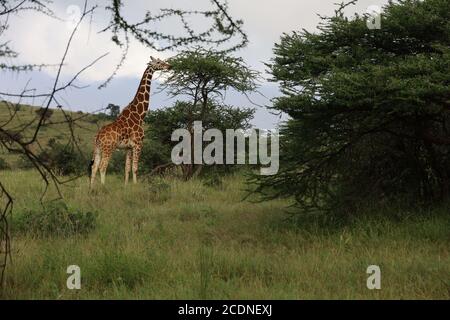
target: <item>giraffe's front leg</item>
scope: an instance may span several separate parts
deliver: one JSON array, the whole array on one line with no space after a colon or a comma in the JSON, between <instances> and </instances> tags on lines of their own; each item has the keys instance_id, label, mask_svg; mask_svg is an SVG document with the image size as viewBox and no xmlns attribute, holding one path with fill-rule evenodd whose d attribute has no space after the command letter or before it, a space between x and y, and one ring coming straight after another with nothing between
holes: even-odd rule
<instances>
[{"instance_id":1,"label":"giraffe's front leg","mask_svg":"<svg viewBox=\"0 0 450 320\"><path fill-rule=\"evenodd\" d=\"M137 178L138 164L140 155L142 148L142 144L137 144L133 149L133 155L132 153L133 159L133 183L137 183Z\"/></svg>"},{"instance_id":2,"label":"giraffe's front leg","mask_svg":"<svg viewBox=\"0 0 450 320\"><path fill-rule=\"evenodd\" d=\"M133 153L131 149L128 149L126 153L125 171L125 184L128 184L130 169L131 171L131 165L132 157Z\"/></svg>"}]
</instances>

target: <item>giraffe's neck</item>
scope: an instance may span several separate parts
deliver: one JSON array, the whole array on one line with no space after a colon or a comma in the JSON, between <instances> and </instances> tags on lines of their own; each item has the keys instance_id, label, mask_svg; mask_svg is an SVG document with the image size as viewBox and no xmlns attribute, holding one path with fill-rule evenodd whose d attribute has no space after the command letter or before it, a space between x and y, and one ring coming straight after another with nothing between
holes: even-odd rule
<instances>
[{"instance_id":1,"label":"giraffe's neck","mask_svg":"<svg viewBox=\"0 0 450 320\"><path fill-rule=\"evenodd\" d=\"M129 110L129 113L138 116L139 119L142 120L144 119L149 106L149 102L151 81L154 72L153 67L149 65L144 72L142 77L137 91L134 98L125 110Z\"/></svg>"}]
</instances>

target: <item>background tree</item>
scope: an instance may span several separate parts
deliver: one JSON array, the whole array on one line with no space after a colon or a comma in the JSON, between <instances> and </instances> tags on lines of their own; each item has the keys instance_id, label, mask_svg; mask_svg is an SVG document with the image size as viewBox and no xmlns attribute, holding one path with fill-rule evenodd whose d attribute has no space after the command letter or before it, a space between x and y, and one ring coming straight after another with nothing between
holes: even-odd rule
<instances>
[{"instance_id":1,"label":"background tree","mask_svg":"<svg viewBox=\"0 0 450 320\"><path fill-rule=\"evenodd\" d=\"M198 48L192 51L183 52L171 59L172 73L162 86L172 96L186 96L189 101L176 103L173 108L161 113L149 114L148 121L152 126L161 130L155 133L163 139L171 138L167 130L171 130L170 135L175 128L185 128L193 133L193 121L202 121L204 129L213 128L221 129L230 128L248 128L248 122L253 117L254 109L234 109L223 104L223 99L227 90L233 90L244 95L257 89L258 72L252 70L243 62L242 58L238 58L226 53ZM182 165L184 174L187 179L198 173L202 166L192 164ZM154 117L163 117L166 121L162 121Z\"/></svg>"},{"instance_id":2,"label":"background tree","mask_svg":"<svg viewBox=\"0 0 450 320\"><path fill-rule=\"evenodd\" d=\"M215 128L220 130L224 133L226 129L240 129L244 130L250 128L250 122L254 114L254 109L250 108L240 108L219 104L209 105L207 114L202 114L202 105L198 104L194 107L191 102L182 101L178 101L172 106L167 108L154 110L147 115L146 122L150 124L148 132L143 162L145 168L149 169L153 168L153 172L160 172L172 166L171 155L172 148L179 142L171 142L171 136L173 131L180 128L191 129L194 121L202 121L203 129ZM191 178L193 174L200 174L199 168L196 172L191 170L192 165L182 165L185 180Z\"/></svg>"},{"instance_id":3,"label":"background tree","mask_svg":"<svg viewBox=\"0 0 450 320\"><path fill-rule=\"evenodd\" d=\"M258 191L269 197L294 196L298 205L304 209L341 210L349 212L358 206L394 200L407 200L412 204L429 204L449 198L450 152L450 2L446 0L409 1L390 2L383 11L380 30L368 30L364 17L356 15L353 19L347 19L339 9L335 17L323 19L316 34L303 31L284 35L274 49L275 56L269 65L274 80L279 82L283 95L274 101L273 109L287 113L291 118L281 127L281 170L276 176L257 177Z\"/></svg>"},{"instance_id":4,"label":"background tree","mask_svg":"<svg viewBox=\"0 0 450 320\"><path fill-rule=\"evenodd\" d=\"M109 111L109 117L112 119L116 119L120 113L120 106L110 103L109 103L106 109Z\"/></svg>"},{"instance_id":5,"label":"background tree","mask_svg":"<svg viewBox=\"0 0 450 320\"><path fill-rule=\"evenodd\" d=\"M73 143L65 144L59 142L53 138L48 141L48 147L41 151L38 155L38 159L54 172L60 175L79 175L85 173L86 169L85 161L86 157L79 153Z\"/></svg>"},{"instance_id":6,"label":"background tree","mask_svg":"<svg viewBox=\"0 0 450 320\"><path fill-rule=\"evenodd\" d=\"M51 118L53 114L53 110L51 109L41 108L37 110L36 109L36 113L37 117L42 119L42 123L44 124L46 122Z\"/></svg>"}]
</instances>

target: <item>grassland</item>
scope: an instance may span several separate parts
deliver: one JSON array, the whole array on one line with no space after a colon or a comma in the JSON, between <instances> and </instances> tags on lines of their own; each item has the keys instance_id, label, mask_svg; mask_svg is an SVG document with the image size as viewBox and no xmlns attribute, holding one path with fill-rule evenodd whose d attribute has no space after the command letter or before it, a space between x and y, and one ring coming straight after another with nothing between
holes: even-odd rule
<instances>
[{"instance_id":1,"label":"grassland","mask_svg":"<svg viewBox=\"0 0 450 320\"><path fill-rule=\"evenodd\" d=\"M105 124L105 121L95 115L79 112L62 111L61 109L51 109L52 113L51 117L40 129L37 136L37 141L29 147L37 153L46 148L50 139L54 139L60 143L64 143L74 138L79 147L90 156L92 140L96 132L101 126ZM2 129L20 133L23 138L30 138L34 135L39 119L36 112L40 108L27 105L19 105L18 110L14 111L14 106L7 106L4 102L0 102L0 125L2 125ZM0 148L0 157L4 159L11 168L17 168L20 164L20 158L18 154L8 153L4 148ZM66 116L76 120L72 126L74 136L72 138L72 133L68 126ZM12 114L12 121L9 120ZM8 121L7 125L3 124Z\"/></svg>"},{"instance_id":2,"label":"grassland","mask_svg":"<svg viewBox=\"0 0 450 320\"><path fill-rule=\"evenodd\" d=\"M308 299L312 298L375 299L450 299L450 236L450 217L443 208L419 215L406 212L397 214L397 219L387 218L382 214L369 218L365 214L342 226L324 226L311 219L288 220L286 212L287 201L272 201L257 203L242 200L246 186L243 178L239 176L224 177L223 185L217 187L207 186L200 180L185 182L169 179L161 181L170 187L155 190L153 184L142 181L137 185L123 186L121 177L107 176L107 187L97 186L96 192L89 194L87 177L62 187L62 191L67 205L83 210L95 211L98 215L97 228L86 236L50 237L38 237L32 234L13 234L12 261L8 268L4 291L2 295L3 299L87 299L91 298L134 299ZM33 208L39 211L42 182L32 171L2 171L2 181L16 197L13 221L26 209ZM381 290L368 290L366 286L366 267L373 264L380 265L382 274ZM69 290L66 286L66 267L73 264L81 266L82 290ZM47 201L56 194L51 190L46 197Z\"/></svg>"},{"instance_id":3,"label":"grassland","mask_svg":"<svg viewBox=\"0 0 450 320\"><path fill-rule=\"evenodd\" d=\"M450 207L444 207L421 213L393 208L375 214L364 210L354 213L355 218L342 225L332 221L324 224L315 219L299 216L294 222L287 213L288 200L257 202L243 199L247 186L244 177L238 175L223 178L222 185L212 185L198 179L187 182L169 178L146 183L142 178L138 185L123 186L122 177L108 174L106 187L97 186L95 193L89 194L87 177L63 185L61 190L67 206L84 212L93 211L97 217L97 227L86 235L44 236L28 232L12 232L12 259L7 270L5 285L0 297L4 299L87 299L92 298L135 299L308 299L312 298L377 299L450 299L450 293ZM4 158L12 169L0 171L0 179L15 198L12 225L28 210L44 210L40 201L44 186L37 172L17 169L18 156L0 151L0 157ZM52 137L62 142L69 140L69 131L62 112L55 109L53 116L38 136L39 145L44 147ZM75 136L88 155L92 138L101 123L88 114L68 113L74 118L82 117L75 126ZM366 268L373 264L381 266L381 290L368 290L366 286ZM66 267L73 264L81 266L82 290L68 290ZM36 108L22 106L8 128L12 130L34 120ZM7 119L10 110L0 103L0 118ZM51 188L43 200L47 204L58 194ZM30 135L36 123L32 123L22 134Z\"/></svg>"}]
</instances>

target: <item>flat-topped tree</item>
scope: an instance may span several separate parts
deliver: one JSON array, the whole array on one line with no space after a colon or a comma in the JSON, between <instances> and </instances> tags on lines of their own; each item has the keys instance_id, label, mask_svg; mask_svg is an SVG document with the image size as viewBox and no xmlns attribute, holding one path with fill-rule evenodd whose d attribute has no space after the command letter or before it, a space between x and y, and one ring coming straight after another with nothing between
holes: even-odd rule
<instances>
[{"instance_id":1,"label":"flat-topped tree","mask_svg":"<svg viewBox=\"0 0 450 320\"><path fill-rule=\"evenodd\" d=\"M227 91L232 90L243 95L256 91L259 73L253 70L246 65L242 58L235 57L228 53L219 51L196 48L195 50L183 52L168 60L172 67L171 72L167 80L161 86L167 93L173 97L185 96L189 98L186 104L178 104L178 106L183 106L183 113L186 120L184 124L188 130L192 133L194 121L201 121L206 124L209 122L217 124L217 116L222 114L223 116L226 109L223 105L223 100ZM190 178L195 172L193 164L183 166L185 178ZM242 110L242 121L253 117L253 110ZM211 116L215 118L212 122L208 120ZM199 170L202 165L196 166Z\"/></svg>"}]
</instances>

